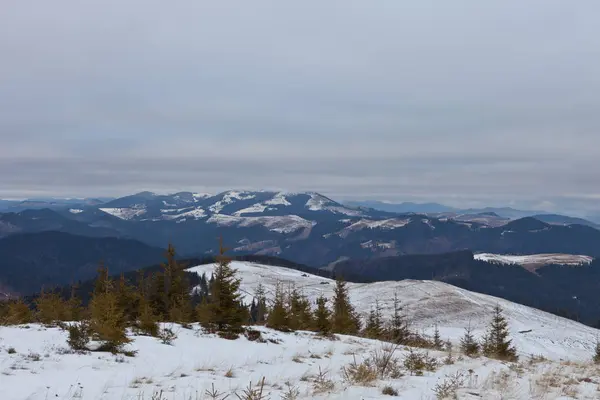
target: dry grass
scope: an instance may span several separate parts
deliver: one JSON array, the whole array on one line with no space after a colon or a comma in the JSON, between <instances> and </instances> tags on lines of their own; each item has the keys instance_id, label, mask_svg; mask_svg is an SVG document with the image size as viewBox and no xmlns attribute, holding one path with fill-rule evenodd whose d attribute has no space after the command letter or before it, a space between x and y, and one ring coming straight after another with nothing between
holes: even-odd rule
<instances>
[{"instance_id":1,"label":"dry grass","mask_svg":"<svg viewBox=\"0 0 600 400\"><path fill-rule=\"evenodd\" d=\"M225 374L224 376L227 378L234 378L235 376L235 372L234 374L233 368L229 368Z\"/></svg>"}]
</instances>

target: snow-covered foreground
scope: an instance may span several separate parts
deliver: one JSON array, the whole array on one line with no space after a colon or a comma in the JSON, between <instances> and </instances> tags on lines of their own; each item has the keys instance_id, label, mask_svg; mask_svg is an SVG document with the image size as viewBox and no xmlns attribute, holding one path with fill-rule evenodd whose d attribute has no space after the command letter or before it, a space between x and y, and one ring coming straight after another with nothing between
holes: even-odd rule
<instances>
[{"instance_id":1,"label":"snow-covered foreground","mask_svg":"<svg viewBox=\"0 0 600 400\"><path fill-rule=\"evenodd\" d=\"M132 358L103 353L69 354L66 345L67 334L59 329L31 325L27 327L0 327L0 393L3 400L85 399L186 400L211 399L205 391L214 389L235 399L251 381L254 385L265 377L264 393L272 400L282 399L290 389L297 394L297 399L383 399L382 388L389 386L395 389L401 399L416 400L436 399L434 388L457 374L462 375L462 384L457 393L458 399L597 399L600 370L591 363L572 363L524 359L520 364L507 364L483 358L473 359L456 354L455 365L443 365L446 353L434 351L428 353L441 364L437 370L413 377L404 369L402 377L379 379L364 386L347 382L341 369L354 361L361 362L383 348L381 342L339 335L339 340L323 339L309 332L283 333L259 328L266 343L252 342L244 338L232 341L204 333L197 325L192 330L175 327L178 337L172 345L164 345L156 338L136 337L129 347L139 352ZM322 393L318 382L319 373L332 386ZM401 363L409 351L401 347L394 353Z\"/></svg>"},{"instance_id":2,"label":"snow-covered foreground","mask_svg":"<svg viewBox=\"0 0 600 400\"><path fill-rule=\"evenodd\" d=\"M523 355L539 355L556 360L564 359L577 360L588 359L594 348L599 331L588 326L535 309L495 297L468 291L442 282L406 280L364 284L348 283L351 301L355 307L364 317L378 301L388 315L392 313L394 296L396 292L414 328L430 335L437 324L444 339L458 341L464 332L464 328L470 325L478 336L483 335L494 307L498 304L502 307L510 324L510 330L519 353ZM274 293L277 282L281 282L285 285L294 285L313 301L322 294L331 299L335 284L332 280L290 269L244 262L233 262L232 266L236 269L242 280L241 289L245 294L245 301L251 302L257 286L261 282L269 296ZM188 269L201 274L206 272L209 277L214 268L213 263Z\"/></svg>"},{"instance_id":3,"label":"snow-covered foreground","mask_svg":"<svg viewBox=\"0 0 600 400\"><path fill-rule=\"evenodd\" d=\"M474 254L474 258L483 261L494 262L511 265L515 264L524 266L529 265L539 265L539 266L552 264L569 265L575 266L588 264L593 261L593 257L582 255L560 254L553 253L549 254L519 255L507 255L487 253Z\"/></svg>"}]
</instances>

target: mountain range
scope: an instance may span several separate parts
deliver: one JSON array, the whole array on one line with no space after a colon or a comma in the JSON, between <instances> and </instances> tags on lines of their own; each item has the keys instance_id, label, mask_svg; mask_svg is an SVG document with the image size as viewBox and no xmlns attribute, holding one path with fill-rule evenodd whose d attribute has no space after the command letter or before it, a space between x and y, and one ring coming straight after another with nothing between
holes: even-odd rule
<instances>
[{"instance_id":1,"label":"mountain range","mask_svg":"<svg viewBox=\"0 0 600 400\"><path fill-rule=\"evenodd\" d=\"M600 255L600 232L594 224L584 220L548 214L511 220L491 211L477 214L441 213L396 213L364 207L351 207L314 192L294 193L259 191L227 191L214 196L187 192L165 195L144 192L104 202L66 203L59 207L0 213L0 238L17 234L55 231L96 238L107 237L133 239L155 248L165 248L169 242L174 244L180 254L188 256L212 255L221 236L234 254L255 254L274 255L315 267L321 267L346 259L367 259L408 254L433 254L467 249L476 252L509 254L564 253L596 257Z\"/></svg>"}]
</instances>

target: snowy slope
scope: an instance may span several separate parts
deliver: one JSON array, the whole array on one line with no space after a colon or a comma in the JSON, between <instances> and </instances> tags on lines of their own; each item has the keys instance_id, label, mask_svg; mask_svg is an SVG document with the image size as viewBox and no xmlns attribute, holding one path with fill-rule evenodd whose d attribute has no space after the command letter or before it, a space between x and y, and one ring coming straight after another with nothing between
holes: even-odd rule
<instances>
[{"instance_id":1,"label":"snowy slope","mask_svg":"<svg viewBox=\"0 0 600 400\"><path fill-rule=\"evenodd\" d=\"M138 352L135 357L116 356L106 353L74 354L66 346L67 333L57 328L46 328L36 324L17 327L0 327L0 399L7 400L81 399L86 400L194 400L211 399L205 392L213 387L229 399L238 397L248 384L265 378L264 394L271 400L282 399L290 386L297 393L296 399L368 400L390 398L380 393L385 385L398 390L399 398L410 400L435 400L434 388L459 373L464 377L455 398L492 400L509 399L597 399L600 380L600 369L589 362L598 331L545 313L488 296L473 293L438 282L405 281L370 284L349 284L351 299L361 312L366 312L375 298L388 307L395 291L401 298L415 327L429 330L437 322L443 338L451 338L455 343L469 321L480 330L487 321L490 309L498 303L503 307L509 320L514 341L521 354L521 364L513 365L483 358L472 359L455 354L456 364L444 365L445 352L430 351L429 355L438 361L439 369L412 377L405 369L403 377L379 379L364 386L345 381L342 368L355 360L360 363L385 345L378 341L340 335L336 340L325 339L308 332L282 333L259 327L265 342L251 342L244 338L231 341L206 333L197 324L188 329L170 324L178 336L171 345L162 344L157 338L129 335L132 341L127 347ZM294 284L311 298L324 294L331 297L333 281L283 268L235 262L248 301L259 281L272 293L277 280ZM315 392L315 380L320 370L333 386L328 392ZM409 348L401 347L394 354L401 362L409 353ZM197 273L210 272L212 265L191 268ZM544 355L551 360L530 359L525 354ZM530 328L531 333L517 333Z\"/></svg>"},{"instance_id":2,"label":"snowy slope","mask_svg":"<svg viewBox=\"0 0 600 400\"><path fill-rule=\"evenodd\" d=\"M582 255L560 254L545 254L523 255L506 255L486 253L474 254L474 258L480 260L490 262L495 262L505 264L532 265L547 265L551 264L570 265L579 265L588 264L593 261L593 257Z\"/></svg>"},{"instance_id":3,"label":"snowy slope","mask_svg":"<svg viewBox=\"0 0 600 400\"><path fill-rule=\"evenodd\" d=\"M541 354L550 359L578 359L588 357L596 342L597 330L576 322L492 296L472 292L437 281L404 280L396 282L381 282L366 284L348 283L351 299L356 308L362 315L366 315L377 300L388 314L392 311L394 294L396 293L403 304L412 323L415 328L430 333L437 323L443 336L458 341L464 332L464 328L470 324L476 334L482 335L490 318L492 309L498 304L503 308L509 321L515 344L522 354ZM273 295L276 283L280 281L286 285L294 285L313 301L322 294L331 299L335 282L329 279L285 268L242 262L232 262L233 267L237 269L242 280L241 288L245 295L246 301L251 302L258 283L262 283L268 293ZM192 267L190 271L211 274L214 264Z\"/></svg>"},{"instance_id":4,"label":"snowy slope","mask_svg":"<svg viewBox=\"0 0 600 400\"><path fill-rule=\"evenodd\" d=\"M411 376L377 381L366 387L349 384L343 380L341 369L355 359L359 362L383 346L380 342L364 339L340 336L340 340L321 339L310 333L302 332L286 334L260 328L264 338L276 341L264 343L251 342L244 338L233 341L222 339L205 333L196 325L191 330L174 327L178 335L172 346L163 344L156 338L136 336L128 347L139 352L132 358L102 353L70 354L66 346L67 333L58 329L33 325L26 327L0 327L0 393L3 400L39 400L60 399L103 400L209 400L204 391L214 388L234 399L251 382L255 383L265 377L266 384L264 392L270 400L282 399L287 383L297 391L297 399L384 399L389 397L381 394L381 388L388 385L399 391L402 399L415 400L435 400L432 388L447 375L474 370L473 375L459 397L467 399L473 393L483 399L500 399L500 390L492 385L498 374L511 372L508 367L499 362L481 359L464 359L451 366L443 366L434 372L426 372L423 377ZM321 370L334 385L331 392L314 393L314 380ZM530 390L519 388L522 396L509 398L527 399ZM430 352L441 363L446 355L441 352ZM402 360L406 355L406 349L399 349L396 354ZM514 378L527 386L527 378ZM590 384L588 390L594 395L596 386ZM15 349L13 354L7 353L10 348Z\"/></svg>"}]
</instances>

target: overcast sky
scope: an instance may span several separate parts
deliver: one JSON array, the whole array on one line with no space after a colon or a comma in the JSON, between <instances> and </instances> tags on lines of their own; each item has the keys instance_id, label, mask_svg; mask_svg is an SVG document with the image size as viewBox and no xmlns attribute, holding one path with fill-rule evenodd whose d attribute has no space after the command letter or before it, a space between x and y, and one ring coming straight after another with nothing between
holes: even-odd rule
<instances>
[{"instance_id":1,"label":"overcast sky","mask_svg":"<svg viewBox=\"0 0 600 400\"><path fill-rule=\"evenodd\" d=\"M197 1L109 0L93 1L3 1L0 14L0 197L121 195L143 190L166 192L185 190L215 192L228 188L314 190L339 199L438 201L454 205L509 205L573 211L600 209L600 3L596 1L424 1Z\"/></svg>"}]
</instances>

